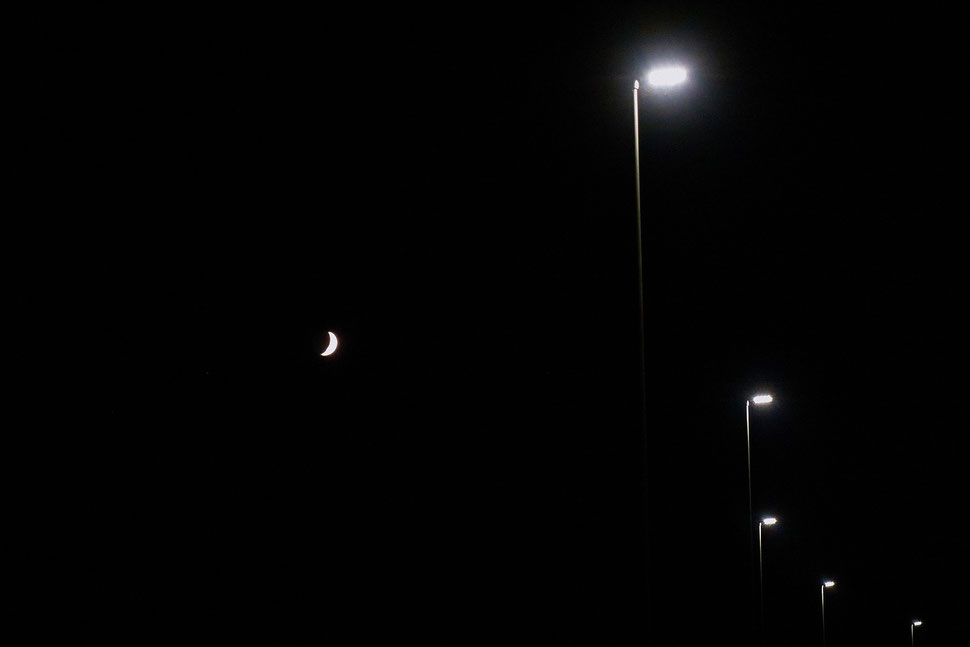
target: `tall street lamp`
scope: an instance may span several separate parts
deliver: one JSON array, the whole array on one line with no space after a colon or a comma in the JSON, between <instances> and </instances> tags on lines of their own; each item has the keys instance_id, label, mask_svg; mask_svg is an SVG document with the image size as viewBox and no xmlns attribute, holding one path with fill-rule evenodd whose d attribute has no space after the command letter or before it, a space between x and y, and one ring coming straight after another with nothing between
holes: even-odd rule
<instances>
[{"instance_id":1,"label":"tall street lamp","mask_svg":"<svg viewBox=\"0 0 970 647\"><path fill-rule=\"evenodd\" d=\"M759 583L760 605L760 617L762 636L766 635L766 631L764 611L763 563L762 542L762 527L765 526L771 527L777 523L777 519L773 517L766 517L759 521L758 528L759 564Z\"/></svg>"},{"instance_id":2,"label":"tall street lamp","mask_svg":"<svg viewBox=\"0 0 970 647\"><path fill-rule=\"evenodd\" d=\"M922 621L918 620L913 620L911 623L911 647L914 647L915 643L914 633L915 627L922 625Z\"/></svg>"},{"instance_id":3,"label":"tall street lamp","mask_svg":"<svg viewBox=\"0 0 970 647\"><path fill-rule=\"evenodd\" d=\"M639 306L639 342L641 401L641 420L644 443L646 443L646 405L645 334L643 268L641 205L641 191L639 145L639 118L638 105L640 85L639 80L634 80L633 99L635 150L636 219L637 223L637 235ZM646 80L648 87L663 88L676 86L685 82L687 77L686 67L661 67L652 69L648 72Z\"/></svg>"},{"instance_id":4,"label":"tall street lamp","mask_svg":"<svg viewBox=\"0 0 970 647\"><path fill-rule=\"evenodd\" d=\"M822 615L822 645L825 647L826 638L825 619L825 589L834 587L836 582L829 580L823 582L821 589Z\"/></svg>"},{"instance_id":5,"label":"tall street lamp","mask_svg":"<svg viewBox=\"0 0 970 647\"><path fill-rule=\"evenodd\" d=\"M749 508L749 535L750 539L749 550L749 559L753 559L754 541L754 526L752 496L751 462L750 435L750 406L752 403L756 405L765 405L771 403L773 399L772 395L763 394L759 394L746 401L746 411L745 409L746 423L747 459L747 476ZM753 621L753 612L752 614L752 623Z\"/></svg>"}]
</instances>

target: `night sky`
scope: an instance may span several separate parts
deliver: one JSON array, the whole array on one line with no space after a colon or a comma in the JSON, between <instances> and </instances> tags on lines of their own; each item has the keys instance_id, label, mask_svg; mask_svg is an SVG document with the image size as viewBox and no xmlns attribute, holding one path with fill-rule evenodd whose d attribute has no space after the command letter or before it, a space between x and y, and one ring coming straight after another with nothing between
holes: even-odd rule
<instances>
[{"instance_id":1,"label":"night sky","mask_svg":"<svg viewBox=\"0 0 970 647\"><path fill-rule=\"evenodd\" d=\"M951 10L871 4L629 2L558 5L526 11L516 5L326 9L47 14L30 20L30 142L24 158L32 198L21 222L43 250L19 274L51 288L27 292L43 347L55 349L30 375L59 389L58 424L34 434L55 475L24 489L28 510L46 522L35 549L52 560L60 626L92 645L251 638L262 644L371 644L390 639L427 644L694 645L757 644L747 508L744 401L760 391L776 397L751 415L754 514L780 518L764 535L767 645L821 645L820 587L823 577L838 582L825 596L828 646L906 645L914 617L917 645L967 645L967 315L964 217L966 102L959 96L963 39ZM691 76L682 88L639 94L646 335L646 434L641 421L632 84L655 62L682 62ZM328 330L340 336L337 354L321 358Z\"/></svg>"}]
</instances>

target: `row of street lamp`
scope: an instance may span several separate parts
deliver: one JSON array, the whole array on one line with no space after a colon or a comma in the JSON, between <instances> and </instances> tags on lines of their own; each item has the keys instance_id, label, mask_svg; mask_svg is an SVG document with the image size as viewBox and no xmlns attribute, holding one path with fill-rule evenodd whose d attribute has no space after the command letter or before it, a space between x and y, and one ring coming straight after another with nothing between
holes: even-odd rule
<instances>
[{"instance_id":1,"label":"row of street lamp","mask_svg":"<svg viewBox=\"0 0 970 647\"><path fill-rule=\"evenodd\" d=\"M640 332L641 387L643 391L643 423L646 427L646 370L645 365L643 263L642 240L640 162L639 163L639 112L638 107L640 82L635 79L633 91L636 200ZM680 66L665 66L652 69L647 73L646 80L648 87L657 88L670 88L685 83L688 77L687 68ZM772 395L758 394L746 402L747 467L748 480L749 526L752 552L754 539L753 535L754 527L751 475L750 404L763 405L771 403L773 399ZM778 520L774 517L765 517L758 521L759 596L760 602L760 625L764 632L763 562L762 549L762 528L775 525ZM821 590L822 643L825 646L825 589L835 587L834 580L823 580ZM914 620L910 623L911 633L911 645L915 645L915 628L922 625L921 620Z\"/></svg>"},{"instance_id":2,"label":"row of street lamp","mask_svg":"<svg viewBox=\"0 0 970 647\"><path fill-rule=\"evenodd\" d=\"M774 517L765 517L758 521L758 555L759 577L760 623L762 632L765 632L764 597L763 561L762 540L762 527L771 527L779 521ZM774 398L770 395L756 395L746 402L746 423L747 439L749 507L749 518L753 519L752 511L751 488L750 428L750 404L761 405L771 403ZM825 606L825 589L835 587L835 580L823 580L820 591L821 599L822 645L825 646L826 642ZM921 620L914 620L910 623L911 633L911 645L915 646L915 627L923 625ZM754 525L752 520L751 527Z\"/></svg>"},{"instance_id":3,"label":"row of street lamp","mask_svg":"<svg viewBox=\"0 0 970 647\"><path fill-rule=\"evenodd\" d=\"M746 401L745 413L746 423L748 489L749 501L749 527L751 531L753 544L753 527L754 529L752 498L750 424L750 404L765 405L773 402L773 396L765 394L759 394ZM763 527L771 527L777 523L777 517L765 517L758 521L758 580L760 628L764 636L765 629L763 559L762 531ZM825 589L835 587L835 582L831 580L826 580L822 582L821 591L822 646L826 644L825 613Z\"/></svg>"}]
</instances>

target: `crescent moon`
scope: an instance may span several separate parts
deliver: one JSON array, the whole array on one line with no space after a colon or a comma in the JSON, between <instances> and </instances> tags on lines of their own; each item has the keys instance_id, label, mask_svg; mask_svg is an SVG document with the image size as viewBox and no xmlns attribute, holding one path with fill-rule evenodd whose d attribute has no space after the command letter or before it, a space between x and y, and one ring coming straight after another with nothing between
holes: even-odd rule
<instances>
[{"instance_id":1,"label":"crescent moon","mask_svg":"<svg viewBox=\"0 0 970 647\"><path fill-rule=\"evenodd\" d=\"M328 332L329 338L329 343L326 349L321 354L321 356L328 356L332 354L336 349L338 345L338 341L336 335L332 332Z\"/></svg>"}]
</instances>

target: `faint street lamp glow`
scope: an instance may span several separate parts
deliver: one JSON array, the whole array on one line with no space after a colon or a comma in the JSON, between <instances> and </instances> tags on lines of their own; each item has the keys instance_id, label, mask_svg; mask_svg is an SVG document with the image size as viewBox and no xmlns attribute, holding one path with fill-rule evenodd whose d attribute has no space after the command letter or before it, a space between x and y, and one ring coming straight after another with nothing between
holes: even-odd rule
<instances>
[{"instance_id":1,"label":"faint street lamp glow","mask_svg":"<svg viewBox=\"0 0 970 647\"><path fill-rule=\"evenodd\" d=\"M752 398L752 402L755 404L765 404L773 402L773 397L770 395L757 395Z\"/></svg>"},{"instance_id":2,"label":"faint street lamp glow","mask_svg":"<svg viewBox=\"0 0 970 647\"><path fill-rule=\"evenodd\" d=\"M923 621L918 620L914 620L912 624L915 626L921 626L922 622Z\"/></svg>"},{"instance_id":3,"label":"faint street lamp glow","mask_svg":"<svg viewBox=\"0 0 970 647\"><path fill-rule=\"evenodd\" d=\"M824 585L826 588L830 588L835 586L835 582L833 581L826 581L825 580Z\"/></svg>"},{"instance_id":4,"label":"faint street lamp glow","mask_svg":"<svg viewBox=\"0 0 970 647\"><path fill-rule=\"evenodd\" d=\"M773 525L777 523L777 519L773 517L768 517L764 519L763 519L762 523L767 526L769 526Z\"/></svg>"},{"instance_id":5,"label":"faint street lamp glow","mask_svg":"<svg viewBox=\"0 0 970 647\"><path fill-rule=\"evenodd\" d=\"M670 87L678 85L685 82L687 78L687 69L681 66L671 66L667 67L656 68L648 72L647 79L648 84L653 87Z\"/></svg>"}]
</instances>

